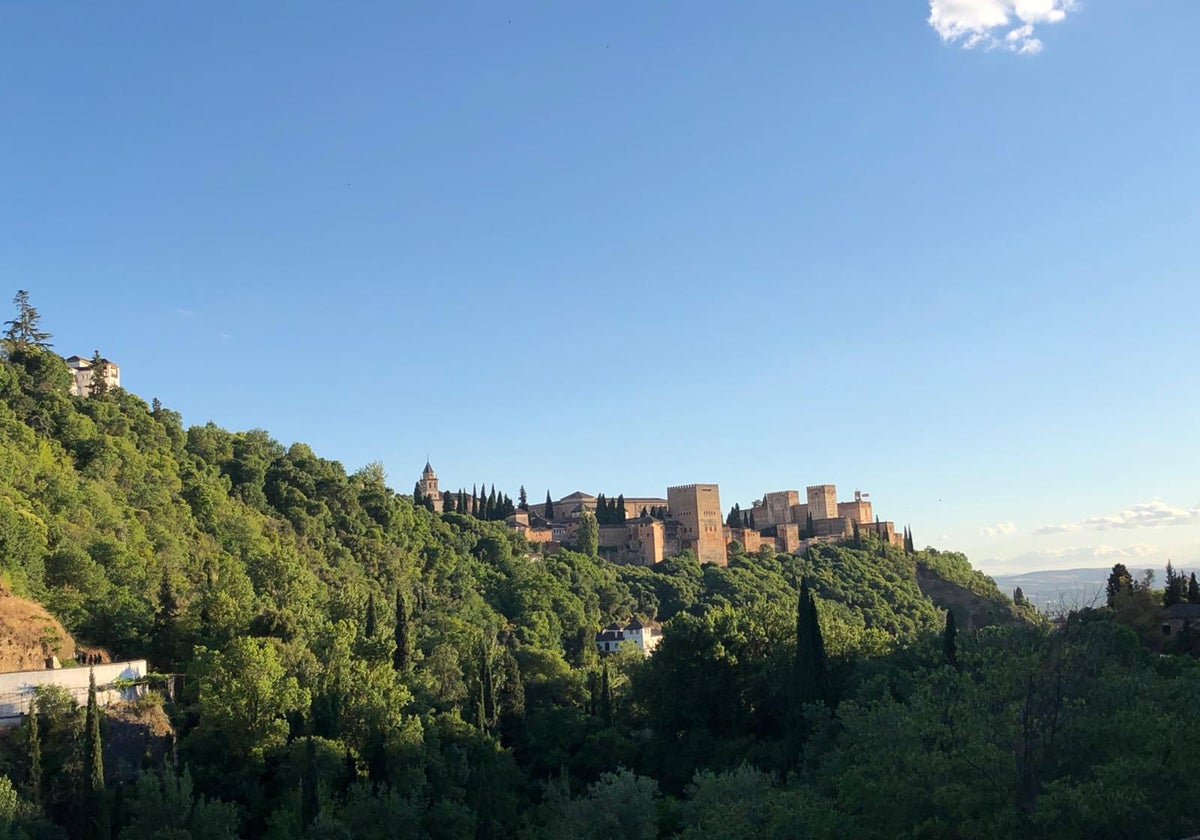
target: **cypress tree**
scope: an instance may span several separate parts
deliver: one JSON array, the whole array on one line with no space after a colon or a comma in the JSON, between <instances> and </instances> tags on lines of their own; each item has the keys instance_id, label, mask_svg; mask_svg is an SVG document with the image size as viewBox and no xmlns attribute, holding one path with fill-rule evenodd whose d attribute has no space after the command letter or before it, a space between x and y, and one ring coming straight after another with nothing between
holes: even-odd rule
<instances>
[{"instance_id":1,"label":"cypress tree","mask_svg":"<svg viewBox=\"0 0 1200 840\"><path fill-rule=\"evenodd\" d=\"M755 519L753 511L751 511L748 518L749 520L749 527L752 529L756 529Z\"/></svg>"},{"instance_id":2,"label":"cypress tree","mask_svg":"<svg viewBox=\"0 0 1200 840\"><path fill-rule=\"evenodd\" d=\"M958 668L957 657L957 647L956 638L957 634L956 623L953 612L948 610L943 637L943 652L946 663L955 668Z\"/></svg>"},{"instance_id":3,"label":"cypress tree","mask_svg":"<svg viewBox=\"0 0 1200 840\"><path fill-rule=\"evenodd\" d=\"M796 650L794 666L794 678L799 706L810 703L828 703L828 684L826 655L815 601L809 589L807 577L803 577L798 600L796 630Z\"/></svg>"},{"instance_id":4,"label":"cypress tree","mask_svg":"<svg viewBox=\"0 0 1200 840\"><path fill-rule=\"evenodd\" d=\"M154 635L153 640L156 652L162 661L162 665L169 667L173 665L173 658L175 637L174 633L176 622L181 613L181 605L167 570L164 564L158 595L159 604L154 616Z\"/></svg>"},{"instance_id":5,"label":"cypress tree","mask_svg":"<svg viewBox=\"0 0 1200 840\"><path fill-rule=\"evenodd\" d=\"M811 512L807 514L806 521L806 536L810 538L815 536L814 521Z\"/></svg>"},{"instance_id":6,"label":"cypress tree","mask_svg":"<svg viewBox=\"0 0 1200 840\"><path fill-rule=\"evenodd\" d=\"M789 692L786 723L788 749L793 762L798 760L804 742L810 733L804 707L809 704L828 703L828 687L824 646L814 600L809 590L807 576L801 579L797 603L795 643L791 688Z\"/></svg>"},{"instance_id":7,"label":"cypress tree","mask_svg":"<svg viewBox=\"0 0 1200 840\"><path fill-rule=\"evenodd\" d=\"M613 714L612 697L608 664L607 658L602 663L600 694L599 702L600 708L600 717L605 727L611 727L613 724Z\"/></svg>"},{"instance_id":8,"label":"cypress tree","mask_svg":"<svg viewBox=\"0 0 1200 840\"><path fill-rule=\"evenodd\" d=\"M597 519L589 512L584 510L576 535L576 550L591 557L597 557L599 533Z\"/></svg>"},{"instance_id":9,"label":"cypress tree","mask_svg":"<svg viewBox=\"0 0 1200 840\"><path fill-rule=\"evenodd\" d=\"M518 506L520 510L527 512L529 511L528 499L526 490L522 484L519 488L518 499Z\"/></svg>"},{"instance_id":10,"label":"cypress tree","mask_svg":"<svg viewBox=\"0 0 1200 840\"><path fill-rule=\"evenodd\" d=\"M85 752L84 756L86 776L83 780L83 794L80 799L83 804L80 822L86 837L107 840L110 835L109 815L106 810L104 799L105 785L99 711L94 672L93 668L89 674L89 684L85 728Z\"/></svg>"},{"instance_id":11,"label":"cypress tree","mask_svg":"<svg viewBox=\"0 0 1200 840\"><path fill-rule=\"evenodd\" d=\"M554 507L549 490L547 490L544 511L544 518L548 520L553 520L554 516Z\"/></svg>"},{"instance_id":12,"label":"cypress tree","mask_svg":"<svg viewBox=\"0 0 1200 840\"><path fill-rule=\"evenodd\" d=\"M481 638L479 653L480 715L480 728L485 731L489 730L496 717L495 695L490 658L490 653L486 638Z\"/></svg>"},{"instance_id":13,"label":"cypress tree","mask_svg":"<svg viewBox=\"0 0 1200 840\"><path fill-rule=\"evenodd\" d=\"M29 793L32 804L40 809L42 798L43 777L39 714L36 699L31 704L28 718L27 743L29 754Z\"/></svg>"},{"instance_id":14,"label":"cypress tree","mask_svg":"<svg viewBox=\"0 0 1200 840\"><path fill-rule=\"evenodd\" d=\"M519 727L525 715L525 694L519 665L511 650L506 646L503 651L501 676L502 682L498 695L497 702L502 728L507 736L511 737Z\"/></svg>"},{"instance_id":15,"label":"cypress tree","mask_svg":"<svg viewBox=\"0 0 1200 840\"><path fill-rule=\"evenodd\" d=\"M486 501L486 508L485 519L490 520L494 519L495 515L497 502L495 490L493 485L491 492Z\"/></svg>"},{"instance_id":16,"label":"cypress tree","mask_svg":"<svg viewBox=\"0 0 1200 840\"><path fill-rule=\"evenodd\" d=\"M454 512L456 509L456 500L454 496L450 491L447 490L442 493L442 508L444 512Z\"/></svg>"},{"instance_id":17,"label":"cypress tree","mask_svg":"<svg viewBox=\"0 0 1200 840\"><path fill-rule=\"evenodd\" d=\"M98 707L94 669L90 669L85 728L85 758L88 768L87 789L97 797L104 790L104 773L102 747L100 729L100 715Z\"/></svg>"},{"instance_id":18,"label":"cypress tree","mask_svg":"<svg viewBox=\"0 0 1200 840\"><path fill-rule=\"evenodd\" d=\"M421 489L420 481L417 481L414 486L413 495L413 503L414 507L419 507L423 505L423 499Z\"/></svg>"},{"instance_id":19,"label":"cypress tree","mask_svg":"<svg viewBox=\"0 0 1200 840\"><path fill-rule=\"evenodd\" d=\"M618 524L626 522L627 516L624 495L620 493L616 501L616 521Z\"/></svg>"},{"instance_id":20,"label":"cypress tree","mask_svg":"<svg viewBox=\"0 0 1200 840\"><path fill-rule=\"evenodd\" d=\"M852 521L853 531L853 541L856 548L861 548L862 544L859 524L856 520Z\"/></svg>"},{"instance_id":21,"label":"cypress tree","mask_svg":"<svg viewBox=\"0 0 1200 840\"><path fill-rule=\"evenodd\" d=\"M345 751L344 766L344 781L343 788L347 789L358 779L358 769L357 762L349 746L347 746Z\"/></svg>"},{"instance_id":22,"label":"cypress tree","mask_svg":"<svg viewBox=\"0 0 1200 840\"><path fill-rule=\"evenodd\" d=\"M1190 604L1200 604L1200 585L1198 585L1195 573L1192 573L1190 576L1187 593L1187 602Z\"/></svg>"},{"instance_id":23,"label":"cypress tree","mask_svg":"<svg viewBox=\"0 0 1200 840\"><path fill-rule=\"evenodd\" d=\"M471 516L478 518L479 514L479 508L476 487L473 485L471 496L471 507L470 512Z\"/></svg>"},{"instance_id":24,"label":"cypress tree","mask_svg":"<svg viewBox=\"0 0 1200 840\"><path fill-rule=\"evenodd\" d=\"M1170 560L1168 560L1166 567L1166 575L1164 584L1163 599L1163 606L1168 607L1181 602L1179 584L1180 576L1176 573Z\"/></svg>"},{"instance_id":25,"label":"cypress tree","mask_svg":"<svg viewBox=\"0 0 1200 840\"><path fill-rule=\"evenodd\" d=\"M372 590L368 596L364 626L364 636L368 639L374 638L376 634L376 610L374 593Z\"/></svg>"},{"instance_id":26,"label":"cypress tree","mask_svg":"<svg viewBox=\"0 0 1200 840\"><path fill-rule=\"evenodd\" d=\"M397 589L396 600L394 635L395 648L393 654L393 662L394 670L402 674L407 672L409 667L409 642L408 619L405 601L401 592Z\"/></svg>"},{"instance_id":27,"label":"cypress tree","mask_svg":"<svg viewBox=\"0 0 1200 840\"><path fill-rule=\"evenodd\" d=\"M305 758L305 769L302 777L301 788L301 819L302 825L307 826L311 825L318 815L320 808L318 790L315 745L311 733L306 737Z\"/></svg>"}]
</instances>

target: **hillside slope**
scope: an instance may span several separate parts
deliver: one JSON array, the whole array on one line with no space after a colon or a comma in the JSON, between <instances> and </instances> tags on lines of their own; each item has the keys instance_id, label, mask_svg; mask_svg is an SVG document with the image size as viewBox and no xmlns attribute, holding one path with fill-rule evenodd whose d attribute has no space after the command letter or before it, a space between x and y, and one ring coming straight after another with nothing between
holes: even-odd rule
<instances>
[{"instance_id":1,"label":"hillside slope","mask_svg":"<svg viewBox=\"0 0 1200 840\"><path fill-rule=\"evenodd\" d=\"M48 656L57 656L61 661L75 658L75 643L71 636L58 620L49 614L44 607L30 600L12 595L5 586L0 585L0 672L43 669Z\"/></svg>"}]
</instances>

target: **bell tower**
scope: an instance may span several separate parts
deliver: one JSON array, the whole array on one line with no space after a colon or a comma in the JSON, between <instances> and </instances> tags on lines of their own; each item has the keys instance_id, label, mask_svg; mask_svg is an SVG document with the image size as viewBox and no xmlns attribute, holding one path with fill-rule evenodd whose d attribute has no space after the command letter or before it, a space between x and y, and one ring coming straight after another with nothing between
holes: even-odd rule
<instances>
[{"instance_id":1,"label":"bell tower","mask_svg":"<svg viewBox=\"0 0 1200 840\"><path fill-rule=\"evenodd\" d=\"M430 499L435 512L442 512L443 506L443 499L438 486L438 480L436 474L428 461L426 462L419 484L422 497Z\"/></svg>"}]
</instances>

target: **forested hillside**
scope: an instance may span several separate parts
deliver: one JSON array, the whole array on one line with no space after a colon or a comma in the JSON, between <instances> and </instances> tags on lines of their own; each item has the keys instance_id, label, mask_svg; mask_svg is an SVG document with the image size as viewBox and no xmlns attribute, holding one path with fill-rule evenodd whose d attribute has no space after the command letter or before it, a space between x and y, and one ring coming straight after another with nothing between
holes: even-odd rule
<instances>
[{"instance_id":1,"label":"forested hillside","mask_svg":"<svg viewBox=\"0 0 1200 840\"><path fill-rule=\"evenodd\" d=\"M655 568L621 567L571 550L541 557L500 524L453 513L438 516L391 490L379 464L351 473L300 443L285 447L260 430L230 432L211 424L186 428L178 414L118 389L69 397L67 368L52 350L10 328L0 369L0 569L5 587L44 605L78 640L121 657L147 657L158 674L181 674L179 697L163 705L175 733L139 767L100 766L108 730L52 692L42 692L38 714L5 735L0 770L0 836L147 837L800 837L1176 835L1195 827L1200 784L1188 745L1199 734L1194 660L1150 657L1126 629L1102 611L1079 617L1058 633L1022 618L960 555L900 551L864 537L860 546L820 547L805 557L733 554L727 569L677 556ZM989 601L997 627L957 635L918 583L918 568ZM662 646L647 660L630 650L599 660L592 639L599 626L633 615L666 622Z\"/></svg>"}]
</instances>

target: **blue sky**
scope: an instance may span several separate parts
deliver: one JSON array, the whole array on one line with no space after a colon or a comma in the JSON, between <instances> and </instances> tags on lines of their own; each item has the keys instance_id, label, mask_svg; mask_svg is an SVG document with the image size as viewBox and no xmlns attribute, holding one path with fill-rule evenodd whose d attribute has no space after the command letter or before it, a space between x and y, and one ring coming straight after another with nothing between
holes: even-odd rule
<instances>
[{"instance_id":1,"label":"blue sky","mask_svg":"<svg viewBox=\"0 0 1200 840\"><path fill-rule=\"evenodd\" d=\"M718 481L726 507L772 490L824 483L870 492L881 516L913 527L918 543L961 549L987 571L1112 564L1200 566L1200 405L1196 329L1200 303L1200 64L1193 59L1200 4L1007 0L908 0L898 2L619 4L5 4L0 9L0 274L12 290L27 288L63 354L101 352L120 363L127 388L183 412L186 422L270 430L282 442L303 441L352 469L381 459L395 487L408 492L428 453L446 486L493 482L508 491L661 494L667 484Z\"/></svg>"}]
</instances>

